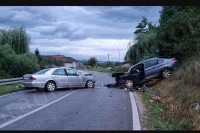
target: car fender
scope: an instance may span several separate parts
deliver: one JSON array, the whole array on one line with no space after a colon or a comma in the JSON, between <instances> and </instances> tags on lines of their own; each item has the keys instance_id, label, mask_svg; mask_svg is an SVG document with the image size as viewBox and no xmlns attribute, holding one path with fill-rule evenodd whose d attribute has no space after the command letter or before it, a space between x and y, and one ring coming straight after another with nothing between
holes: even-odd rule
<instances>
[{"instance_id":1,"label":"car fender","mask_svg":"<svg viewBox=\"0 0 200 133\"><path fill-rule=\"evenodd\" d=\"M83 86L86 86L84 85L88 82L87 81L91 80L91 81L95 82L94 77L90 76L82 76Z\"/></svg>"},{"instance_id":2,"label":"car fender","mask_svg":"<svg viewBox=\"0 0 200 133\"><path fill-rule=\"evenodd\" d=\"M162 68L160 72L161 72L166 69L174 70L172 68L165 66L167 67Z\"/></svg>"},{"instance_id":3,"label":"car fender","mask_svg":"<svg viewBox=\"0 0 200 133\"><path fill-rule=\"evenodd\" d=\"M52 79L48 79L50 80L47 80L44 86L45 89L45 87L47 83L47 82L51 81L55 83L56 87L58 87L57 84L58 83L54 80Z\"/></svg>"}]
</instances>

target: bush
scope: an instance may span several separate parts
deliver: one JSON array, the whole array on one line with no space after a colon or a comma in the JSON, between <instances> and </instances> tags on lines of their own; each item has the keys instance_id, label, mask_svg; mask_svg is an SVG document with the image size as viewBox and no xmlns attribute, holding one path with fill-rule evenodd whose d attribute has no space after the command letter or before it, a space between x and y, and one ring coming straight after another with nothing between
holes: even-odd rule
<instances>
[{"instance_id":1,"label":"bush","mask_svg":"<svg viewBox=\"0 0 200 133\"><path fill-rule=\"evenodd\" d=\"M188 59L187 59L170 78L161 82L156 83L154 87L154 91L159 91L161 95L162 99L164 99L166 103L161 106L166 110L163 113L163 118L165 118L169 120L170 121L174 120L174 119L179 121L178 126L182 129L198 129L200 124L200 111L196 111L195 109L196 103L200 103L200 99L199 101L200 95L199 88L200 82L199 78L200 72L200 61L199 59L200 55L198 54Z\"/></svg>"},{"instance_id":2,"label":"bush","mask_svg":"<svg viewBox=\"0 0 200 133\"><path fill-rule=\"evenodd\" d=\"M9 77L11 75L15 77L23 76L25 74L29 73L33 73L39 70L39 67L37 63L36 57L30 54L24 54L20 55L16 54L14 50L13 50L9 44L5 44L7 45L0 46L0 77Z\"/></svg>"}]
</instances>

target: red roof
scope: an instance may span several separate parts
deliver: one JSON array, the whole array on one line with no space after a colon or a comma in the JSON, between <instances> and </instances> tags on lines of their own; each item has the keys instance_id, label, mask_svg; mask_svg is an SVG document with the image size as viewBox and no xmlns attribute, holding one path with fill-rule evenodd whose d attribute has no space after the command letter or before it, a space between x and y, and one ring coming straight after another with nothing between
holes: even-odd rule
<instances>
[{"instance_id":1,"label":"red roof","mask_svg":"<svg viewBox=\"0 0 200 133\"><path fill-rule=\"evenodd\" d=\"M66 57L62 55L53 55L49 57L54 59L63 61L64 63L68 63L79 62L79 61L70 57Z\"/></svg>"},{"instance_id":2,"label":"red roof","mask_svg":"<svg viewBox=\"0 0 200 133\"><path fill-rule=\"evenodd\" d=\"M50 58L63 61L64 63L65 61L65 56L61 56L57 55L59 56L50 56Z\"/></svg>"}]
</instances>

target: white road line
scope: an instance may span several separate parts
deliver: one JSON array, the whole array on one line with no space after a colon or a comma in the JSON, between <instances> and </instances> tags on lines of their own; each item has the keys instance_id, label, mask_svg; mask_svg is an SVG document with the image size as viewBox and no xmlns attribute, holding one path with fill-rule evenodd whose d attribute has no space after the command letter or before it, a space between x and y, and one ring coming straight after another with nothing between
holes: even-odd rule
<instances>
[{"instance_id":1,"label":"white road line","mask_svg":"<svg viewBox=\"0 0 200 133\"><path fill-rule=\"evenodd\" d=\"M132 113L133 126L133 130L141 130L141 128L139 116L137 106L135 100L135 99L132 92L129 92L130 98L131 99Z\"/></svg>"},{"instance_id":2,"label":"white road line","mask_svg":"<svg viewBox=\"0 0 200 133\"><path fill-rule=\"evenodd\" d=\"M30 112L20 116L7 122L0 125L0 129L4 127L17 121L23 118L25 118L25 117L30 115L48 106L50 106L50 105L55 103L70 95L75 92L78 91L77 89L76 91L74 91L56 100L43 106L36 109Z\"/></svg>"}]
</instances>

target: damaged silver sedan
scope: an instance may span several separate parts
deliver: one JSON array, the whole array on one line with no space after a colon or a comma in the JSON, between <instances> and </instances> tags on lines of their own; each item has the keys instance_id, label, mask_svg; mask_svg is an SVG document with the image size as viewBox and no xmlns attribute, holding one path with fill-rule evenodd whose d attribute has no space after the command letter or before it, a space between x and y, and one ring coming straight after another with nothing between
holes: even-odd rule
<instances>
[{"instance_id":1,"label":"damaged silver sedan","mask_svg":"<svg viewBox=\"0 0 200 133\"><path fill-rule=\"evenodd\" d=\"M33 88L37 89L39 88L43 88L50 92L54 91L60 88L75 88L80 87L93 88L94 86L95 80L92 74L87 73L83 71L78 71L74 69L68 68L50 68L48 69L44 69L40 71L33 74L27 74L23 76L23 83L22 81L23 86L27 89Z\"/></svg>"}]
</instances>

